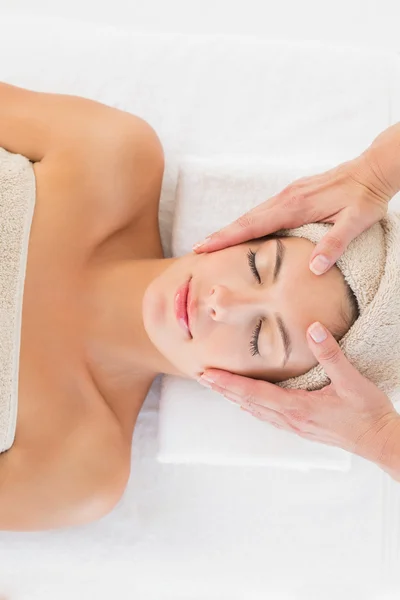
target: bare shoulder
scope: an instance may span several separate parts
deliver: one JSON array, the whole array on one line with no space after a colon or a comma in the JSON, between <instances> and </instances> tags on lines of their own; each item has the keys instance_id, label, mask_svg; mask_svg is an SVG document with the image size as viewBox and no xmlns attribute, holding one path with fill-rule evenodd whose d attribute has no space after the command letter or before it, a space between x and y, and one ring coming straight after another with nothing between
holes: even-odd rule
<instances>
[{"instance_id":1,"label":"bare shoulder","mask_svg":"<svg viewBox=\"0 0 400 600\"><path fill-rule=\"evenodd\" d=\"M48 158L67 148L78 150L97 145L99 154L110 152L124 140L134 145L145 143L159 151L159 141L149 124L139 117L130 113L88 98L64 94L38 92L0 82L0 120L2 124L0 132L0 146L12 152L26 156L33 162L38 162Z\"/></svg>"},{"instance_id":2,"label":"bare shoulder","mask_svg":"<svg viewBox=\"0 0 400 600\"><path fill-rule=\"evenodd\" d=\"M101 518L110 512L123 495L129 476L130 467L127 457L127 449L119 427L113 426L111 419L105 428L100 428L92 423L83 421L63 439L62 443L50 447L44 443L29 449L16 444L8 451L0 456L0 530L23 531L34 531L54 529L85 524Z\"/></svg>"},{"instance_id":3,"label":"bare shoulder","mask_svg":"<svg viewBox=\"0 0 400 600\"><path fill-rule=\"evenodd\" d=\"M73 191L79 190L91 198L99 209L103 203L123 203L129 196L132 204L139 205L148 201L148 190L154 188L154 181L158 181L163 170L164 157L161 142L152 126L141 117L91 99L77 96L32 91L0 82L0 146L12 152L23 155L33 162L41 165L37 171L47 173L49 185L59 180ZM125 208L128 213L131 207Z\"/></svg>"},{"instance_id":4,"label":"bare shoulder","mask_svg":"<svg viewBox=\"0 0 400 600\"><path fill-rule=\"evenodd\" d=\"M162 146L156 133L148 123L133 115L128 115L123 128L120 120L108 116L110 123L103 123L96 134L82 142L79 138L62 147L57 147L34 166L37 185L37 198L38 206L45 207L47 221L51 220L53 232L58 222L61 230L73 232L76 237L82 231L81 239L92 247L99 245L112 234L122 230L133 222L143 218L147 214L158 215L159 202L164 168L164 156Z\"/></svg>"},{"instance_id":5,"label":"bare shoulder","mask_svg":"<svg viewBox=\"0 0 400 600\"><path fill-rule=\"evenodd\" d=\"M37 531L84 525L102 518L113 510L124 494L131 472L131 449L133 432L137 418L152 381L143 379L132 398L127 398L122 394L102 402L87 402L85 418L81 411L75 420L75 426L59 434L59 442L50 444L46 441L24 446L16 442L10 450L0 455L0 530L17 531Z\"/></svg>"}]
</instances>

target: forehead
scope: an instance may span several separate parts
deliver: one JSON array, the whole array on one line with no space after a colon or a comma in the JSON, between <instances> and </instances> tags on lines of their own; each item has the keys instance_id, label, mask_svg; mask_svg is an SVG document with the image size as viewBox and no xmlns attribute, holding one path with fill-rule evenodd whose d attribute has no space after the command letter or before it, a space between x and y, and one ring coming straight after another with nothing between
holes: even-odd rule
<instances>
[{"instance_id":1,"label":"forehead","mask_svg":"<svg viewBox=\"0 0 400 600\"><path fill-rule=\"evenodd\" d=\"M344 302L346 295L346 287L344 278L339 268L335 265L326 274L316 276L309 268L310 257L315 246L309 239L293 237L280 237L285 249L285 254L282 263L281 274L277 288L281 293L286 308L294 310L298 313L302 311L306 315L312 313L324 314L327 320L331 311L338 308L338 303ZM276 241L272 238L261 243L259 247L260 257L268 254L275 253Z\"/></svg>"}]
</instances>

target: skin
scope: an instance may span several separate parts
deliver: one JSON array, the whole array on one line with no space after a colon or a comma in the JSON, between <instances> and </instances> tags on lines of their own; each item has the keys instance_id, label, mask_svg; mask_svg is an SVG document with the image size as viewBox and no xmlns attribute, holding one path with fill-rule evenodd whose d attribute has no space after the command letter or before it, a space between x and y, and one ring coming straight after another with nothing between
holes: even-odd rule
<instances>
[{"instance_id":1,"label":"skin","mask_svg":"<svg viewBox=\"0 0 400 600\"><path fill-rule=\"evenodd\" d=\"M108 269L102 277L96 276L96 289L88 306L86 339L90 341L92 370L96 371L96 382L125 381L129 387L129 380L139 373L165 373L196 379L206 368L213 367L240 374L276 382L304 373L317 363L305 340L307 327L317 319L331 328L343 327L341 312L349 310L344 280L337 266L323 276L316 276L308 269L308 259L314 244L303 238L282 238L285 251L279 276L272 282L278 244L275 239L249 242L208 254L188 254L180 258L125 262ZM179 324L174 313L174 299L178 288L190 279L193 304L192 337ZM288 331L291 342L291 352L284 367L285 351L275 314L280 315ZM251 354L250 343L253 332L262 317L266 317L258 341L261 356ZM261 279L260 285L249 265L248 256L249 249L256 253L255 263Z\"/></svg>"}]
</instances>

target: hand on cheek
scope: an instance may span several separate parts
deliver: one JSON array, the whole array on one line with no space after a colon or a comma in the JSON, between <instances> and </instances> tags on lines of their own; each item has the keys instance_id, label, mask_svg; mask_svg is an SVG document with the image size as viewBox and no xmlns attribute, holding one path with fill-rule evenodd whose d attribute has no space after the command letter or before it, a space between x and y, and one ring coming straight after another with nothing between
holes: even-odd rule
<instances>
[{"instance_id":1,"label":"hand on cheek","mask_svg":"<svg viewBox=\"0 0 400 600\"><path fill-rule=\"evenodd\" d=\"M393 434L394 428L399 428L400 416L395 410L389 398L370 381L359 373L345 357L333 336L318 322L308 328L307 339L310 349L324 369L332 383L318 391L309 392L302 390L283 389L273 384L213 369L206 371L198 381L202 384L205 379L207 385L255 416L279 428L291 431L304 438L339 447L375 462L380 461L389 436Z\"/></svg>"}]
</instances>

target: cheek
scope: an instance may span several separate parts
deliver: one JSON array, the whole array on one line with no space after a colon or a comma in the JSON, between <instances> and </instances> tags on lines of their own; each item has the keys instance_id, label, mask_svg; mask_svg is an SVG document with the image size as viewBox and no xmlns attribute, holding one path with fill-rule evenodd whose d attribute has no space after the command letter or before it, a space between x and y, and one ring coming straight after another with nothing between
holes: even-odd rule
<instances>
[{"instance_id":1,"label":"cheek","mask_svg":"<svg viewBox=\"0 0 400 600\"><path fill-rule=\"evenodd\" d=\"M200 362L206 366L210 367L219 368L237 373L247 368L251 357L249 353L249 360L246 359L246 353L249 342L244 339L244 337L233 330L220 330L219 332L200 341L197 345L195 352Z\"/></svg>"}]
</instances>

